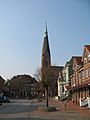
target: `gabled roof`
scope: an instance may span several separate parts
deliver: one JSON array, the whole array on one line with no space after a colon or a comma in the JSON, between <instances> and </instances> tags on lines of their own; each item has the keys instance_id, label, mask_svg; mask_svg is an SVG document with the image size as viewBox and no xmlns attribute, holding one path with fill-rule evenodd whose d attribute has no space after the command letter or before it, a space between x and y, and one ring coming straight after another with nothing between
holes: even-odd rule
<instances>
[{"instance_id":1,"label":"gabled roof","mask_svg":"<svg viewBox=\"0 0 90 120\"><path fill-rule=\"evenodd\" d=\"M84 55L86 58L85 54L86 55L90 54L90 45L85 45L84 48L82 57L82 61L84 61Z\"/></svg>"},{"instance_id":2,"label":"gabled roof","mask_svg":"<svg viewBox=\"0 0 90 120\"><path fill-rule=\"evenodd\" d=\"M3 82L5 81L0 75L0 81L4 81Z\"/></svg>"},{"instance_id":3,"label":"gabled roof","mask_svg":"<svg viewBox=\"0 0 90 120\"><path fill-rule=\"evenodd\" d=\"M89 53L90 51L90 45L85 45L85 47L88 51Z\"/></svg>"},{"instance_id":4,"label":"gabled roof","mask_svg":"<svg viewBox=\"0 0 90 120\"><path fill-rule=\"evenodd\" d=\"M69 59L70 69L70 77L74 72L73 68L74 58L76 61L77 65L82 66L82 56L72 56L70 60Z\"/></svg>"},{"instance_id":5,"label":"gabled roof","mask_svg":"<svg viewBox=\"0 0 90 120\"><path fill-rule=\"evenodd\" d=\"M82 63L82 56L72 56L72 59L75 59L77 63L77 65L81 65Z\"/></svg>"},{"instance_id":6,"label":"gabled roof","mask_svg":"<svg viewBox=\"0 0 90 120\"><path fill-rule=\"evenodd\" d=\"M82 57L80 56L78 56L75 58L78 65L81 65L82 63Z\"/></svg>"}]
</instances>

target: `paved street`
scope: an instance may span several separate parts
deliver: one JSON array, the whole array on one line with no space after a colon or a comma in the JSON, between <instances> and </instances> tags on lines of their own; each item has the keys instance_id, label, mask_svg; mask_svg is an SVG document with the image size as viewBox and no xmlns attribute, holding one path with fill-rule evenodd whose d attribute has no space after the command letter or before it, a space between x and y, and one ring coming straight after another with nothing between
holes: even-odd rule
<instances>
[{"instance_id":1,"label":"paved street","mask_svg":"<svg viewBox=\"0 0 90 120\"><path fill-rule=\"evenodd\" d=\"M88 115L84 114L86 115L82 114L83 113L85 113L84 110L82 111L82 113L79 111L77 111L79 110L73 107L73 110L72 108L68 106L67 106L66 110L64 107L62 103L55 101L50 103L51 106L55 106L57 109L57 111L55 112L42 112L37 110L38 107L41 106L45 106L45 103L43 102L38 102L35 100L29 101L31 100L15 100L11 101L11 103L4 103L4 104L0 106L0 120L90 120L90 115L86 116ZM68 107L70 108L68 110ZM88 112L90 112L89 110Z\"/></svg>"},{"instance_id":2,"label":"paved street","mask_svg":"<svg viewBox=\"0 0 90 120\"><path fill-rule=\"evenodd\" d=\"M31 118L31 111L35 111L38 107L39 106L43 106L43 102L42 104L39 104L34 101L34 102L30 100L13 100L9 103L2 103L4 104L0 106L0 120L31 120L29 119L33 120L35 120Z\"/></svg>"}]
</instances>

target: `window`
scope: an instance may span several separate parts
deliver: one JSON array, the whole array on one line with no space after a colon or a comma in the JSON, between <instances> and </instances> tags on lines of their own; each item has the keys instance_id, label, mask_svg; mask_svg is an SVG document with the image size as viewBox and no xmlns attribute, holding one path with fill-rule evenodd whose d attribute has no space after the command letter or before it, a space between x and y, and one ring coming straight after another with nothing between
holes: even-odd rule
<instances>
[{"instance_id":1,"label":"window","mask_svg":"<svg viewBox=\"0 0 90 120\"><path fill-rule=\"evenodd\" d=\"M31 90L33 90L33 87L31 87Z\"/></svg>"},{"instance_id":2,"label":"window","mask_svg":"<svg viewBox=\"0 0 90 120\"><path fill-rule=\"evenodd\" d=\"M88 69L88 76L90 76L90 66Z\"/></svg>"},{"instance_id":3,"label":"window","mask_svg":"<svg viewBox=\"0 0 90 120\"><path fill-rule=\"evenodd\" d=\"M64 93L64 86L62 86L62 93Z\"/></svg>"},{"instance_id":4,"label":"window","mask_svg":"<svg viewBox=\"0 0 90 120\"><path fill-rule=\"evenodd\" d=\"M79 74L79 80L82 80L82 70Z\"/></svg>"},{"instance_id":5,"label":"window","mask_svg":"<svg viewBox=\"0 0 90 120\"><path fill-rule=\"evenodd\" d=\"M79 80L81 80L80 72L81 73L80 71L79 76Z\"/></svg>"},{"instance_id":6,"label":"window","mask_svg":"<svg viewBox=\"0 0 90 120\"><path fill-rule=\"evenodd\" d=\"M88 56L88 61L90 61L90 53Z\"/></svg>"},{"instance_id":7,"label":"window","mask_svg":"<svg viewBox=\"0 0 90 120\"><path fill-rule=\"evenodd\" d=\"M84 79L84 69L82 72L82 79Z\"/></svg>"},{"instance_id":8,"label":"window","mask_svg":"<svg viewBox=\"0 0 90 120\"><path fill-rule=\"evenodd\" d=\"M73 85L75 85L75 78L73 76Z\"/></svg>"},{"instance_id":9,"label":"window","mask_svg":"<svg viewBox=\"0 0 90 120\"><path fill-rule=\"evenodd\" d=\"M66 73L64 71L63 78L66 83Z\"/></svg>"},{"instance_id":10,"label":"window","mask_svg":"<svg viewBox=\"0 0 90 120\"><path fill-rule=\"evenodd\" d=\"M73 86L73 81L71 77L71 86Z\"/></svg>"},{"instance_id":11,"label":"window","mask_svg":"<svg viewBox=\"0 0 90 120\"><path fill-rule=\"evenodd\" d=\"M87 63L87 53L85 51L84 58L84 63Z\"/></svg>"},{"instance_id":12,"label":"window","mask_svg":"<svg viewBox=\"0 0 90 120\"><path fill-rule=\"evenodd\" d=\"M86 79L88 76L88 70L86 68L85 73Z\"/></svg>"},{"instance_id":13,"label":"window","mask_svg":"<svg viewBox=\"0 0 90 120\"><path fill-rule=\"evenodd\" d=\"M31 84L32 88L34 85L35 84Z\"/></svg>"},{"instance_id":14,"label":"window","mask_svg":"<svg viewBox=\"0 0 90 120\"><path fill-rule=\"evenodd\" d=\"M71 85L73 88L74 84L74 77L72 77L71 80Z\"/></svg>"},{"instance_id":15,"label":"window","mask_svg":"<svg viewBox=\"0 0 90 120\"><path fill-rule=\"evenodd\" d=\"M87 58L85 56L84 61L84 63L87 63Z\"/></svg>"},{"instance_id":16,"label":"window","mask_svg":"<svg viewBox=\"0 0 90 120\"><path fill-rule=\"evenodd\" d=\"M80 72L80 75L82 81L82 72Z\"/></svg>"}]
</instances>

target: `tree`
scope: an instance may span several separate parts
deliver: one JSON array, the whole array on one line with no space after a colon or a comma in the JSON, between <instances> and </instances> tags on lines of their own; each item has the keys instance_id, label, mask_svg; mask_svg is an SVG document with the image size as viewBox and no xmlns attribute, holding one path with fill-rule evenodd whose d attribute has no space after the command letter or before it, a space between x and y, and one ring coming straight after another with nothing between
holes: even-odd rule
<instances>
[{"instance_id":1,"label":"tree","mask_svg":"<svg viewBox=\"0 0 90 120\"><path fill-rule=\"evenodd\" d=\"M47 70L47 72L46 70L42 76L42 84L45 89L46 93L46 107L50 107L49 106L48 102L49 104L48 100L49 90L49 88L51 84L51 80L52 76L51 71Z\"/></svg>"},{"instance_id":2,"label":"tree","mask_svg":"<svg viewBox=\"0 0 90 120\"><path fill-rule=\"evenodd\" d=\"M35 72L34 77L37 81L41 81L41 70L42 69L38 68L37 69Z\"/></svg>"},{"instance_id":3,"label":"tree","mask_svg":"<svg viewBox=\"0 0 90 120\"><path fill-rule=\"evenodd\" d=\"M41 69L39 68L37 68L36 73L35 71L34 77L37 81L37 83L35 85L35 89L38 95L38 100L41 98L40 93L44 92L43 91L43 89L41 77Z\"/></svg>"},{"instance_id":4,"label":"tree","mask_svg":"<svg viewBox=\"0 0 90 120\"><path fill-rule=\"evenodd\" d=\"M40 67L39 69L38 67L34 75L35 78L38 82L36 85L37 88L36 89L39 95L39 93L45 91L46 95L46 107L50 106L48 104L48 99L49 89L51 85L52 74L51 70L47 69L42 72L41 71ZM41 90L41 91L40 92L40 90ZM44 94L44 96L45 96L45 95Z\"/></svg>"},{"instance_id":5,"label":"tree","mask_svg":"<svg viewBox=\"0 0 90 120\"><path fill-rule=\"evenodd\" d=\"M37 93L38 100L41 98L40 93L42 93L43 89L42 87L42 83L43 82L39 81L35 84L35 89Z\"/></svg>"}]
</instances>

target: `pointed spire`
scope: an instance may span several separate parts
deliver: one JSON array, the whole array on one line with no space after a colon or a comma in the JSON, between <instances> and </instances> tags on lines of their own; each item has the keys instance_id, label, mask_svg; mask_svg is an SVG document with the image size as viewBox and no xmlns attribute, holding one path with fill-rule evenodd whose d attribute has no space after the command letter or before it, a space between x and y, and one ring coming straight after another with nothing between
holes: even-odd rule
<instances>
[{"instance_id":1,"label":"pointed spire","mask_svg":"<svg viewBox=\"0 0 90 120\"><path fill-rule=\"evenodd\" d=\"M45 30L46 28L44 35L44 40L43 47L42 51L44 51L41 53L45 53L47 50L47 52L50 56L50 51L48 38L47 23L44 24L46 24L45 27L46 27Z\"/></svg>"},{"instance_id":2,"label":"pointed spire","mask_svg":"<svg viewBox=\"0 0 90 120\"><path fill-rule=\"evenodd\" d=\"M47 22L45 22L46 29L44 34L46 35L43 37L48 37L47 25Z\"/></svg>"}]
</instances>

